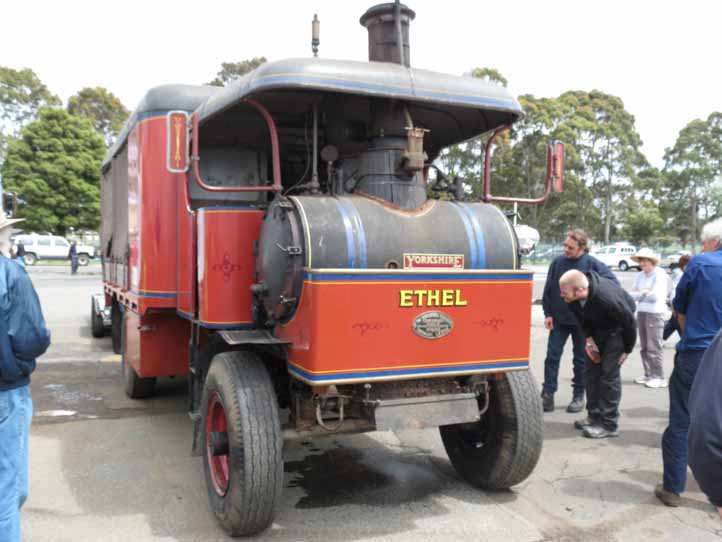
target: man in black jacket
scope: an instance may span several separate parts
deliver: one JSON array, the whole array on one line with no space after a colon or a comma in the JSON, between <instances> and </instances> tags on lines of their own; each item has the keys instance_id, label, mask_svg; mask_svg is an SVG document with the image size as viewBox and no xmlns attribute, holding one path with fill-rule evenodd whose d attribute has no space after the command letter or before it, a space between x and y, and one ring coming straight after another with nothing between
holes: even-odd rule
<instances>
[{"instance_id":1,"label":"man in black jacket","mask_svg":"<svg viewBox=\"0 0 722 542\"><path fill-rule=\"evenodd\" d=\"M585 337L579 325L559 293L559 279L567 270L576 269L582 272L593 271L616 282L616 277L606 265L587 253L588 239L584 230L576 229L568 232L564 245L564 255L557 257L549 267L543 295L543 306L546 328L549 332L542 396L544 412L554 411L554 396L558 386L558 377L560 362L567 339L571 334L573 347L573 398L566 411L572 413L580 412L584 407L584 373L586 361L585 348Z\"/></svg>"},{"instance_id":2,"label":"man in black jacket","mask_svg":"<svg viewBox=\"0 0 722 542\"><path fill-rule=\"evenodd\" d=\"M580 325L586 338L586 353L589 358L585 372L588 418L575 422L575 427L582 430L585 437L592 438L618 437L619 404L621 396L620 368L633 348L636 341L637 329L634 314L636 308L633 299L619 284L592 271L585 273L575 270L569 270L560 277L560 295L569 306Z\"/></svg>"}]
</instances>

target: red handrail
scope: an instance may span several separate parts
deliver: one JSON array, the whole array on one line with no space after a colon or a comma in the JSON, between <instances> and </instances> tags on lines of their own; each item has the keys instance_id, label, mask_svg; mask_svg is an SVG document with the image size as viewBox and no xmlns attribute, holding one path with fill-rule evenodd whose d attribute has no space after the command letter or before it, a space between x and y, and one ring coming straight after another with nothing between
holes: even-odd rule
<instances>
[{"instance_id":1,"label":"red handrail","mask_svg":"<svg viewBox=\"0 0 722 542\"><path fill-rule=\"evenodd\" d=\"M497 202L513 202L527 204L538 204L544 202L550 195L552 188L552 180L554 167L550 167L553 158L553 150L550 144L547 148L547 163L546 186L544 194L537 198L525 198L499 197L491 195L491 147L498 134L505 130L510 129L511 125L505 125L495 130L487 142L485 150L484 169L484 190L482 199L486 202L496 201Z\"/></svg>"},{"instance_id":2,"label":"red handrail","mask_svg":"<svg viewBox=\"0 0 722 542\"><path fill-rule=\"evenodd\" d=\"M275 122L265 107L257 101L249 99L244 99L243 101L254 107L262 114L270 132L272 153L273 184L268 186L221 187L210 185L204 182L200 174L199 167L199 117L197 112L192 113L192 154L191 158L194 176L199 186L207 191L216 192L249 192L268 191L279 192L283 189L281 181L280 162L278 136Z\"/></svg>"}]
</instances>

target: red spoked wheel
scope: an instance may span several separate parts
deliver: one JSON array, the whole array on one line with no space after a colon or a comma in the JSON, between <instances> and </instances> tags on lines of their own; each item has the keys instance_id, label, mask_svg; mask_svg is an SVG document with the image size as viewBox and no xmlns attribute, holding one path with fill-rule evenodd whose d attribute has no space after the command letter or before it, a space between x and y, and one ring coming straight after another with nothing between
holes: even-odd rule
<instances>
[{"instance_id":1,"label":"red spoked wheel","mask_svg":"<svg viewBox=\"0 0 722 542\"><path fill-rule=\"evenodd\" d=\"M210 398L207 409L206 424L206 451L210 478L213 488L218 495L222 497L227 493L229 481L229 448L227 423L225 409L218 393L214 392Z\"/></svg>"},{"instance_id":2,"label":"red spoked wheel","mask_svg":"<svg viewBox=\"0 0 722 542\"><path fill-rule=\"evenodd\" d=\"M208 495L211 507L220 524L231 536L246 536L261 532L271 524L281 495L283 480L282 440L276 393L269 372L261 359L254 352L230 351L214 355L205 381L201 408L203 435L200 441L206 444L203 460Z\"/></svg>"}]
</instances>

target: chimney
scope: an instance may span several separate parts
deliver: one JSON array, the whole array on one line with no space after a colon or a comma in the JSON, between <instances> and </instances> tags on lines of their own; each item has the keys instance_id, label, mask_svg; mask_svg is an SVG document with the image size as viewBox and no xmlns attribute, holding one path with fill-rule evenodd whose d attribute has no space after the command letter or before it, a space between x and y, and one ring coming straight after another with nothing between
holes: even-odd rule
<instances>
[{"instance_id":1,"label":"chimney","mask_svg":"<svg viewBox=\"0 0 722 542\"><path fill-rule=\"evenodd\" d=\"M369 61L375 61L397 63L410 67L409 25L415 17L415 12L402 3L381 3L368 9L360 19L360 23L368 29ZM395 18L398 11L399 21ZM401 39L398 38L400 29Z\"/></svg>"}]
</instances>

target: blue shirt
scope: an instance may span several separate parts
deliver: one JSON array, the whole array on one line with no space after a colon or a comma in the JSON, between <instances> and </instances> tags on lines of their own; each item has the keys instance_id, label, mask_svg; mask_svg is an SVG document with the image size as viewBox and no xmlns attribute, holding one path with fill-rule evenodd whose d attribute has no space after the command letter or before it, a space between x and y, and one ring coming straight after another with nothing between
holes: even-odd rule
<instances>
[{"instance_id":1,"label":"blue shirt","mask_svg":"<svg viewBox=\"0 0 722 542\"><path fill-rule=\"evenodd\" d=\"M709 347L714 337L722 327L722 248L711 252L698 254L691 259L683 274L677 287L673 305L676 311L686 316L685 326L681 335L682 339L677 345L677 350L703 350Z\"/></svg>"}]
</instances>

